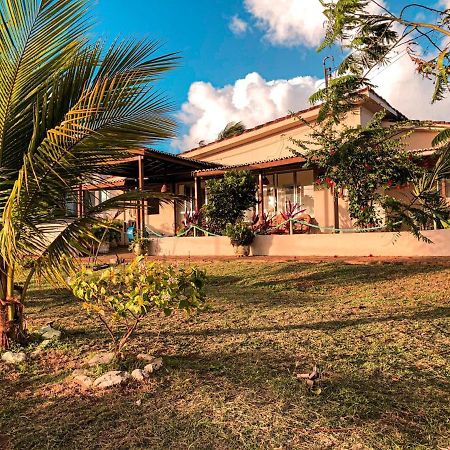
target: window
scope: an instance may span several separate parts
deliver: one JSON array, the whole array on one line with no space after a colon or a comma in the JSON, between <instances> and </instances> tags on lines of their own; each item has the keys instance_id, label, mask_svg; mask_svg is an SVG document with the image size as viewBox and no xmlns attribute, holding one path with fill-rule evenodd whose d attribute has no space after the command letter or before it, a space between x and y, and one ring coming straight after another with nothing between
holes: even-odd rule
<instances>
[{"instance_id":1,"label":"window","mask_svg":"<svg viewBox=\"0 0 450 450\"><path fill-rule=\"evenodd\" d=\"M314 175L312 170L303 171L283 173L272 175L265 175L264 179L266 183L264 186L264 212L271 216L279 213L285 210L288 202L293 204L298 203L304 209L306 214L314 216Z\"/></svg>"},{"instance_id":2,"label":"window","mask_svg":"<svg viewBox=\"0 0 450 450\"><path fill-rule=\"evenodd\" d=\"M296 181L297 191L296 202L300 204L305 211L305 213L310 215L310 216L314 217L314 175L312 169L307 171L300 171L296 172Z\"/></svg>"},{"instance_id":3,"label":"window","mask_svg":"<svg viewBox=\"0 0 450 450\"><path fill-rule=\"evenodd\" d=\"M293 205L296 201L295 194L295 190L294 173L290 172L291 173L277 174L277 205L280 212L286 210L289 202Z\"/></svg>"},{"instance_id":4,"label":"window","mask_svg":"<svg viewBox=\"0 0 450 450\"><path fill-rule=\"evenodd\" d=\"M78 214L78 193L74 192L73 192L66 194L66 203L65 201L66 209L66 213L68 217L76 217Z\"/></svg>"},{"instance_id":5,"label":"window","mask_svg":"<svg viewBox=\"0 0 450 450\"><path fill-rule=\"evenodd\" d=\"M160 204L159 199L155 198L156 199L149 199L147 202L147 215L158 215L160 212Z\"/></svg>"}]
</instances>

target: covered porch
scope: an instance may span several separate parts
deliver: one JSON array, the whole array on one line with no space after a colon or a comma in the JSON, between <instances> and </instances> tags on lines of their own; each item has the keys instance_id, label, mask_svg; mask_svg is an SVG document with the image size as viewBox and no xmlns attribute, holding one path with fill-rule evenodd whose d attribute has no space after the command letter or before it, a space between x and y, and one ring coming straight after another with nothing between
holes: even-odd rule
<instances>
[{"instance_id":1,"label":"covered porch","mask_svg":"<svg viewBox=\"0 0 450 450\"><path fill-rule=\"evenodd\" d=\"M315 181L318 176L317 169L305 168L305 158L298 156L292 156L265 161L236 165L230 165L193 171L195 186L202 186L207 179L223 176L229 170L246 170L253 173L257 182L257 203L254 213L259 223L269 222L275 226L290 216L296 216L306 219L312 226L298 230L298 232L319 233L330 233L341 227L351 227L351 222L345 202L337 196L332 188L317 185ZM196 208L200 207L204 199L196 196L193 202ZM251 211L246 219L251 220ZM291 228L291 234L296 231Z\"/></svg>"},{"instance_id":2,"label":"covered porch","mask_svg":"<svg viewBox=\"0 0 450 450\"><path fill-rule=\"evenodd\" d=\"M142 234L146 232L168 235L174 235L181 215L187 207L185 203L191 204L191 198L200 198L201 193L195 193L192 172L201 169L214 168L215 164L182 157L151 149L138 149L131 152L133 156L109 165L105 169L102 174L104 181L93 184L86 184L78 186L76 193L67 205L68 212L73 216L81 216L86 209L118 194L130 190L151 191L161 193L170 193L180 195L180 200L161 204L158 199L154 199L137 201L135 208L125 211L111 211L107 217L114 217L122 222L124 235L129 226L134 226L137 233Z\"/></svg>"}]
</instances>

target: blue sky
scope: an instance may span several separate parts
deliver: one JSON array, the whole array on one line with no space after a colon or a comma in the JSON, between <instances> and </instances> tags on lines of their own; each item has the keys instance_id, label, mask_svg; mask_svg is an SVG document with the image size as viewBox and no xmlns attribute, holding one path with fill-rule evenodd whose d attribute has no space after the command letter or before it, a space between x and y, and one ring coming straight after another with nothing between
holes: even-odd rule
<instances>
[{"instance_id":1,"label":"blue sky","mask_svg":"<svg viewBox=\"0 0 450 450\"><path fill-rule=\"evenodd\" d=\"M302 108L315 83L322 77L322 60L325 54L317 54L315 47L317 28L322 26L323 20L312 11L318 6L318 0L167 0L98 0L94 11L97 21L96 31L111 38L118 35L139 37L146 36L164 43L163 52L179 51L182 57L181 65L160 83L160 87L166 91L173 100L178 111L185 104L185 114L178 117L180 122L178 143L166 147L176 151L194 146L197 139L213 140L217 130L223 128L228 120L245 120L248 127L288 113L287 107ZM385 86L391 77L382 74L381 78L383 83L382 93L395 103L395 86L390 90ZM230 28L233 18L247 30L235 34ZM401 0L384 0L395 11L407 2ZM272 80L285 80L276 91L270 84ZM194 83L193 100L188 102L188 92ZM275 104L271 105L258 104L258 97ZM296 14L286 15L285 10L290 7L295 8ZM401 86L405 84L401 74L395 73ZM298 81L288 82L300 76L310 78ZM218 118L217 123L207 119L213 115ZM278 101L274 95L289 97ZM251 113L261 107L261 113L257 115ZM228 91L223 91L224 86L229 86ZM247 74L258 74L247 78ZM236 80L247 80L239 84ZM339 51L334 54L339 59Z\"/></svg>"}]
</instances>

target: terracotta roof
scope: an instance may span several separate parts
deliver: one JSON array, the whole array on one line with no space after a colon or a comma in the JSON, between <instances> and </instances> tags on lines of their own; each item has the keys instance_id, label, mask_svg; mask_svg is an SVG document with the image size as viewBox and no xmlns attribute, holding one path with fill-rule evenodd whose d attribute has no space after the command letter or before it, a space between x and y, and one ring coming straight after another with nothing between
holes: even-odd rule
<instances>
[{"instance_id":1,"label":"terracotta roof","mask_svg":"<svg viewBox=\"0 0 450 450\"><path fill-rule=\"evenodd\" d=\"M321 103L302 110L288 114L286 115L272 120L258 125L254 127L247 129L238 135L232 136L222 139L213 141L202 146L201 146L181 152L181 155L188 153L193 151L202 149L216 143L226 141L238 136L241 136L247 133L281 122L295 116L321 108ZM378 97L382 101L386 103L402 120L407 120L407 117L402 113L391 105L390 103L377 93L370 87L367 87L360 90L359 93L367 92L372 94Z\"/></svg>"},{"instance_id":2,"label":"terracotta roof","mask_svg":"<svg viewBox=\"0 0 450 450\"><path fill-rule=\"evenodd\" d=\"M198 170L191 172L195 175L201 174L207 175L208 173L223 172L230 170L237 169L244 169L248 168L253 169L257 169L266 168L265 166L271 167L301 163L306 161L304 157L291 155L293 156L289 156L266 160L257 161L253 162L237 164L229 165L224 165L212 168L202 170Z\"/></svg>"}]
</instances>

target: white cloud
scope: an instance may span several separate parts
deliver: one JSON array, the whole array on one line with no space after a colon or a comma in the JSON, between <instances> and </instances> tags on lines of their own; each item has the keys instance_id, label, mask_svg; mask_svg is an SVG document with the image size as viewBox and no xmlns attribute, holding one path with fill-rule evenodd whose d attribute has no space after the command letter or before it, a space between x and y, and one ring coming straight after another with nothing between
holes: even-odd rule
<instances>
[{"instance_id":1,"label":"white cloud","mask_svg":"<svg viewBox=\"0 0 450 450\"><path fill-rule=\"evenodd\" d=\"M234 85L216 88L209 83L201 82L196 82L191 85L188 97L188 102L184 103L181 111L178 115L178 119L188 127L188 132L173 143L174 147L185 150L198 146L199 141L210 142L216 140L217 136L229 121L241 121L249 128L288 114L291 111L299 110L309 106L308 98L317 88L320 81L311 76L298 77L288 80L265 81L258 73L250 73L244 78L236 81Z\"/></svg>"},{"instance_id":2,"label":"white cloud","mask_svg":"<svg viewBox=\"0 0 450 450\"><path fill-rule=\"evenodd\" d=\"M245 34L248 30L249 28L249 24L240 18L236 15L231 18L229 25L230 30L236 35L241 35Z\"/></svg>"},{"instance_id":3,"label":"white cloud","mask_svg":"<svg viewBox=\"0 0 450 450\"><path fill-rule=\"evenodd\" d=\"M191 85L187 102L183 104L182 109L178 114L178 118L187 128L187 132L174 142L174 147L185 150L198 146L199 141L211 142L215 140L219 132L231 121L241 121L249 128L283 116L294 110L300 110L309 106L308 97L319 88L321 81L312 76L301 76L287 80L266 81L257 73L251 73L233 84L222 87L216 87L206 82L196 82ZM405 54L399 58L393 58L393 63L374 71L370 77L376 86L376 91L396 108L412 119L449 120L450 97L432 105L431 100L434 87L433 82L422 77L408 55ZM313 11L317 0L280 0L276 2L261 0L246 0L247 4L265 8L269 18L269 9L275 12L281 3L285 8L296 3L304 9L307 2ZM285 12L285 22L279 22L273 17L273 24L281 25L275 30L269 31L276 40L293 45L292 36L283 40L289 28L294 26L293 15ZM297 30L296 38L306 42L320 41L320 30L309 23L306 34L305 28Z\"/></svg>"},{"instance_id":4,"label":"white cloud","mask_svg":"<svg viewBox=\"0 0 450 450\"><path fill-rule=\"evenodd\" d=\"M411 119L449 120L450 98L432 104L431 101L434 88L434 84L431 80L425 79L416 71L416 66L407 54L405 54L392 64L383 68L378 69L371 77L373 82L376 86L375 90L395 107Z\"/></svg>"},{"instance_id":5,"label":"white cloud","mask_svg":"<svg viewBox=\"0 0 450 450\"><path fill-rule=\"evenodd\" d=\"M256 19L259 26L265 30L267 39L273 44L289 46L302 45L313 47L319 45L324 35L324 27L325 17L323 14L323 7L318 0L245 0L244 2L247 9Z\"/></svg>"},{"instance_id":6,"label":"white cloud","mask_svg":"<svg viewBox=\"0 0 450 450\"><path fill-rule=\"evenodd\" d=\"M266 38L274 45L291 46L302 45L308 47L317 47L321 42L325 35L325 28L326 18L323 13L323 7L319 0L244 0L244 4L249 13L254 17L259 27L264 30ZM375 3L370 2L367 7L367 10L372 13L377 13L381 11L380 6L386 6L384 0L379 0Z\"/></svg>"}]
</instances>

